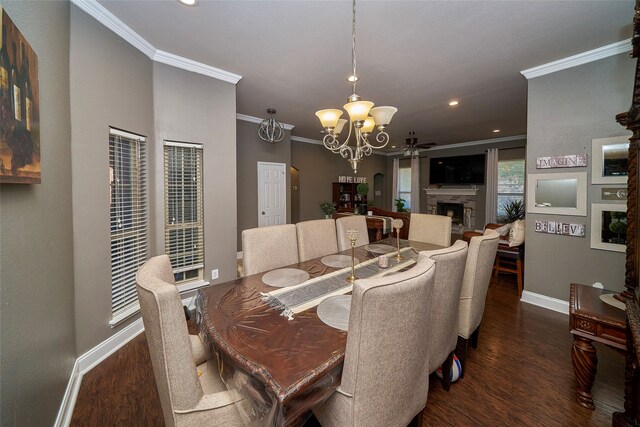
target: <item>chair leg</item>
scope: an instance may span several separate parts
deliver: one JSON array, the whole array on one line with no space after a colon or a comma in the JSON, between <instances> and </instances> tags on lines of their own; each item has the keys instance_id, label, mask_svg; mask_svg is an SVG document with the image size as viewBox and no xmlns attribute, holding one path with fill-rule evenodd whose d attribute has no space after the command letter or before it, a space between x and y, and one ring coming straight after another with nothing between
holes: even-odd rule
<instances>
[{"instance_id":1,"label":"chair leg","mask_svg":"<svg viewBox=\"0 0 640 427\"><path fill-rule=\"evenodd\" d=\"M460 379L464 378L464 376L466 369L466 356L468 344L468 340L460 336L458 336L456 349L454 354L457 356L461 366L461 370Z\"/></svg>"},{"instance_id":2,"label":"chair leg","mask_svg":"<svg viewBox=\"0 0 640 427\"><path fill-rule=\"evenodd\" d=\"M442 379L443 387L446 391L450 391L451 379L451 371L453 362L453 358L454 352L451 352L447 358L444 362L442 366L442 374L443 378Z\"/></svg>"},{"instance_id":3,"label":"chair leg","mask_svg":"<svg viewBox=\"0 0 640 427\"><path fill-rule=\"evenodd\" d=\"M500 265L500 257L498 256L497 255L494 264L494 274L497 279L499 275Z\"/></svg>"},{"instance_id":4,"label":"chair leg","mask_svg":"<svg viewBox=\"0 0 640 427\"><path fill-rule=\"evenodd\" d=\"M422 416L423 410L421 410L412 420L408 426L409 427L420 427L420 426L422 423Z\"/></svg>"},{"instance_id":5,"label":"chair leg","mask_svg":"<svg viewBox=\"0 0 640 427\"><path fill-rule=\"evenodd\" d=\"M473 348L476 349L477 349L478 343L478 339L480 327L479 325L470 337L470 342Z\"/></svg>"},{"instance_id":6,"label":"chair leg","mask_svg":"<svg viewBox=\"0 0 640 427\"><path fill-rule=\"evenodd\" d=\"M522 262L520 258L518 258L517 261L517 274L518 292L518 296L521 297L522 296L523 288L523 279Z\"/></svg>"}]
</instances>

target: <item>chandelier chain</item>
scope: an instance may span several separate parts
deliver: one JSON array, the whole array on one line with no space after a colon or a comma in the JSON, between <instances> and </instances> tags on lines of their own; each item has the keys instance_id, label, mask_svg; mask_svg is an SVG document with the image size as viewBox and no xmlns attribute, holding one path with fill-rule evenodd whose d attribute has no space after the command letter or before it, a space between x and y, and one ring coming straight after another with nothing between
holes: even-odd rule
<instances>
[{"instance_id":1,"label":"chandelier chain","mask_svg":"<svg viewBox=\"0 0 640 427\"><path fill-rule=\"evenodd\" d=\"M353 0L352 11L352 65L353 87L353 93L356 94L356 86L357 80L356 67L357 63L356 62L356 0Z\"/></svg>"}]
</instances>

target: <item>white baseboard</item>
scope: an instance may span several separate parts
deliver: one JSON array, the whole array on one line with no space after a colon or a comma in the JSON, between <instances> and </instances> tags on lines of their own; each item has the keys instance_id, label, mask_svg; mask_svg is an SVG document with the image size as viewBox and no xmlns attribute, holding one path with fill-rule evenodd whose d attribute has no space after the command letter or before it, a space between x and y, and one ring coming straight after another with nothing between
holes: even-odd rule
<instances>
[{"instance_id":1,"label":"white baseboard","mask_svg":"<svg viewBox=\"0 0 640 427\"><path fill-rule=\"evenodd\" d=\"M82 355L77 358L72 369L70 377L54 426L57 427L64 427L69 426L82 380L84 375L108 357L145 330L141 317L135 321ZM195 302L195 298L191 297L182 300L182 304L190 307L191 303Z\"/></svg>"},{"instance_id":2,"label":"white baseboard","mask_svg":"<svg viewBox=\"0 0 640 427\"><path fill-rule=\"evenodd\" d=\"M521 301L527 303L538 306L568 315L569 313L569 302L540 294L535 293L524 290L522 294Z\"/></svg>"},{"instance_id":3,"label":"white baseboard","mask_svg":"<svg viewBox=\"0 0 640 427\"><path fill-rule=\"evenodd\" d=\"M64 427L69 426L72 417L73 411L80 386L82 377L79 372L78 361L76 358L65 393L54 424L55 427Z\"/></svg>"}]
</instances>

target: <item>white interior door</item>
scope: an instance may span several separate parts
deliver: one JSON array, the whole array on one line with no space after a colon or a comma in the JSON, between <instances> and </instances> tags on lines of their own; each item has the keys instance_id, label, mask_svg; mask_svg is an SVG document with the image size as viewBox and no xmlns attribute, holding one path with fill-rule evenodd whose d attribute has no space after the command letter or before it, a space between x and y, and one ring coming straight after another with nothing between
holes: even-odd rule
<instances>
[{"instance_id":1,"label":"white interior door","mask_svg":"<svg viewBox=\"0 0 640 427\"><path fill-rule=\"evenodd\" d=\"M258 227L265 226L286 224L286 164L281 163L257 162L258 174Z\"/></svg>"}]
</instances>

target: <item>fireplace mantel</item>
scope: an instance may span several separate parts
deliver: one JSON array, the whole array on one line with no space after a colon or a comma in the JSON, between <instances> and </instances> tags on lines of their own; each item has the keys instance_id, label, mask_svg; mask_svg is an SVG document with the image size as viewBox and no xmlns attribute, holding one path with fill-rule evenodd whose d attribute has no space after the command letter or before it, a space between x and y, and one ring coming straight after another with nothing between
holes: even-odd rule
<instances>
[{"instance_id":1,"label":"fireplace mantel","mask_svg":"<svg viewBox=\"0 0 640 427\"><path fill-rule=\"evenodd\" d=\"M427 195L441 195L462 196L477 196L478 188L423 188L423 192L424 190Z\"/></svg>"}]
</instances>

